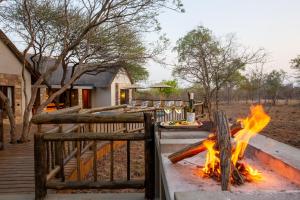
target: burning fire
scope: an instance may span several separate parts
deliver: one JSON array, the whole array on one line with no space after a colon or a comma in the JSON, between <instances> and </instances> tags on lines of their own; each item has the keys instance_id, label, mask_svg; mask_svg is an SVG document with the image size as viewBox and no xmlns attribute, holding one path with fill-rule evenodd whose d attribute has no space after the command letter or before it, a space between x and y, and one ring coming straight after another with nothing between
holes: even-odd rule
<instances>
[{"instance_id":1,"label":"burning fire","mask_svg":"<svg viewBox=\"0 0 300 200\"><path fill-rule=\"evenodd\" d=\"M243 128L234 135L235 146L232 150L232 155L231 159L232 163L232 173L231 182L237 184L243 179L242 181L251 181L260 180L262 177L261 173L256 170L249 165L240 161L244 157L244 153L247 147L249 140L264 128L270 122L270 118L264 111L262 105L250 106L250 115L243 119L238 119L238 122L240 122ZM207 151L205 164L203 168L204 175L220 180L221 176L220 159L220 152L216 148L216 140L207 140L202 144L206 147Z\"/></svg>"}]
</instances>

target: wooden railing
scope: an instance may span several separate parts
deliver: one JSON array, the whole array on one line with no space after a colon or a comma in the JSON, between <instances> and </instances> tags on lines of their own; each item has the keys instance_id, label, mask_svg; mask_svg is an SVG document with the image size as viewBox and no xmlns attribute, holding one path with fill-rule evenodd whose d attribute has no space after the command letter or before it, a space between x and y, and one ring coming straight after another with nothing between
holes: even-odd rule
<instances>
[{"instance_id":1,"label":"wooden railing","mask_svg":"<svg viewBox=\"0 0 300 200\"><path fill-rule=\"evenodd\" d=\"M186 108L188 107L189 101L184 100L180 99L165 99L161 100L157 99L135 99L137 105L141 105L143 101L144 102L146 101L148 102L148 106L153 107L154 107L155 102L160 102L160 107L156 109L157 111L157 118L158 122L164 121L181 120L186 119ZM185 109L181 112L183 113L176 113L174 107L170 114L164 114L163 112L166 102L168 102L169 101L173 101L175 104L177 101L181 101L182 103L182 107ZM196 116L204 116L205 114L205 106L203 102L204 101L195 100L195 104L194 104L196 112Z\"/></svg>"},{"instance_id":2,"label":"wooden railing","mask_svg":"<svg viewBox=\"0 0 300 200\"><path fill-rule=\"evenodd\" d=\"M152 162L145 161L145 171L148 171L145 176L146 184L151 183L148 187L143 181L135 181L130 179L130 149L131 141L138 140L145 140L145 159L151 159L153 155L148 152L153 150L148 148L149 144L151 147L152 135L150 139L148 128L152 129L154 122L158 122L176 120L182 120L186 118L186 110L184 105L180 113L173 108L169 114L164 111L164 107L156 108L151 107L145 108L128 108L126 104L117 106L102 107L83 110L77 106L47 113L40 114L33 117L32 122L38 125L38 132L35 136L35 152L36 186L36 199L43 199L48 189L79 189L102 188L146 188L145 192L147 199L153 196L153 188L151 188L153 183L152 177L148 176L151 171L150 165ZM97 153L101 148L105 148L112 152L121 146L114 146L117 142L113 141L123 141L126 146L127 172L127 180L115 180L113 171L114 165L113 156L110 152L110 182L98 181L97 170ZM93 164L92 168L94 181L86 181L81 168L81 161L84 156L92 152L93 156L92 160ZM65 166L75 162L75 169L71 177L66 175ZM45 124L55 124L56 127L47 132L42 132L42 127ZM152 116L151 121L149 116Z\"/></svg>"},{"instance_id":3,"label":"wooden railing","mask_svg":"<svg viewBox=\"0 0 300 200\"><path fill-rule=\"evenodd\" d=\"M42 114L34 116L32 122L38 125L38 131L34 137L35 175L36 193L36 199L44 199L47 193L47 189L110 189L133 188L145 188L145 198L150 199L154 198L154 119L152 114L147 112L143 113L126 113L122 112L101 113L93 114L93 113L111 109L107 108L95 109L91 111L83 111L80 113L73 113L79 110L72 108L68 112L64 111L54 113ZM131 180L130 171L131 171L130 160L130 141L144 141L145 167L145 180ZM114 149L114 141L125 141L127 148L127 176L126 180L117 180L114 176L114 159L113 155ZM98 180L97 167L97 153L98 149L103 147L103 144L110 144L110 181ZM91 151L93 155L93 180L85 180L81 173L81 158L87 151ZM76 159L77 180L65 180L65 167L71 159ZM56 124L59 126L46 133L42 133L42 124ZM74 124L66 130L63 130L62 124ZM116 107L113 109L121 109Z\"/></svg>"},{"instance_id":4,"label":"wooden railing","mask_svg":"<svg viewBox=\"0 0 300 200\"><path fill-rule=\"evenodd\" d=\"M181 112L176 112L176 111L173 107L168 115L165 111L163 107L157 108L153 108L135 109L127 111L124 112L129 113L136 113L145 112L152 113L154 117L155 122L161 122L178 120L182 120L186 119L186 111L185 106L182 106Z\"/></svg>"}]
</instances>

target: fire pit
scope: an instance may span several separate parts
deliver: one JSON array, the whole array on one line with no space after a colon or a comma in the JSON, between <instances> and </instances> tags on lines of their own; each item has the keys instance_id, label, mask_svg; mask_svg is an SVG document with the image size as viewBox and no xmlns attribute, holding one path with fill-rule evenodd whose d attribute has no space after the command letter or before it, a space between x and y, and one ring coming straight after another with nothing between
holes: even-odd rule
<instances>
[{"instance_id":1,"label":"fire pit","mask_svg":"<svg viewBox=\"0 0 300 200\"><path fill-rule=\"evenodd\" d=\"M184 149L182 152L187 152L186 146L193 147L195 140L185 140L187 144L182 144L184 140L180 139L180 141L165 139L157 139L158 151L159 153L162 185L166 195L166 199L207 199L211 198L220 199L240 199L244 197L243 199L273 199L273 195L278 199L300 199L300 158L296 155L300 155L300 150L278 142L260 135L258 135L254 138L246 137L242 141L247 141L248 145L243 144L244 148L240 148L239 151L244 153L236 155L235 151L241 143L236 140L232 143L231 168L230 184L231 182L230 192L225 192L221 191L221 178L219 154L215 147L216 140L211 139L198 142L204 145L204 149L209 151L195 154L188 156L184 155L185 159L180 159L173 163L174 160L170 159L174 153ZM235 177L234 170L238 170L238 175L242 176L242 183L240 179ZM263 128L258 128L255 133L259 132ZM263 125L268 123L267 117ZM249 117L245 120L251 121ZM236 160L234 165L234 158Z\"/></svg>"}]
</instances>

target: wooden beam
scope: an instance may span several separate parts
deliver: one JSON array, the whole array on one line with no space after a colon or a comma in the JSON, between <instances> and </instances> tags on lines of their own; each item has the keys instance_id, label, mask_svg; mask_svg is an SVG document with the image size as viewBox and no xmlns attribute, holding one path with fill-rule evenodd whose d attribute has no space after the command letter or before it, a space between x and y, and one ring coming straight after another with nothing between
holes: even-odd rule
<instances>
[{"instance_id":1,"label":"wooden beam","mask_svg":"<svg viewBox=\"0 0 300 200\"><path fill-rule=\"evenodd\" d=\"M114 180L114 154L113 141L111 141L110 144L110 181L113 182Z\"/></svg>"},{"instance_id":2,"label":"wooden beam","mask_svg":"<svg viewBox=\"0 0 300 200\"><path fill-rule=\"evenodd\" d=\"M93 141L93 172L94 182L97 182L98 178L97 169L97 140Z\"/></svg>"},{"instance_id":3,"label":"wooden beam","mask_svg":"<svg viewBox=\"0 0 300 200\"><path fill-rule=\"evenodd\" d=\"M45 167L46 161L46 156L45 145L43 139L43 135L41 132L41 125L39 125L38 127L38 131L39 132L34 135L34 160L35 180L35 200L43 200L45 197L47 193L46 182L46 165Z\"/></svg>"},{"instance_id":4,"label":"wooden beam","mask_svg":"<svg viewBox=\"0 0 300 200\"><path fill-rule=\"evenodd\" d=\"M145 181L143 180L131 180L129 181L102 181L95 181L97 182L91 181L69 181L65 182L51 181L47 183L46 187L49 189L56 189L60 190L67 189L125 189L130 188L139 189L143 189L145 186Z\"/></svg>"},{"instance_id":5,"label":"wooden beam","mask_svg":"<svg viewBox=\"0 0 300 200\"><path fill-rule=\"evenodd\" d=\"M72 106L74 107L70 107L66 108L53 111L49 112L44 112L40 114L50 115L54 115L65 114L76 113L80 111L81 109L81 107L79 106Z\"/></svg>"},{"instance_id":6,"label":"wooden beam","mask_svg":"<svg viewBox=\"0 0 300 200\"><path fill-rule=\"evenodd\" d=\"M126 105L116 105L116 106L100 107L88 109L81 112L82 113L92 113L105 111L114 110L125 108L128 106Z\"/></svg>"},{"instance_id":7,"label":"wooden beam","mask_svg":"<svg viewBox=\"0 0 300 200\"><path fill-rule=\"evenodd\" d=\"M47 174L46 178L47 182L54 177L55 177L58 172L60 172L60 168L61 170L60 166L57 166Z\"/></svg>"},{"instance_id":8,"label":"wooden beam","mask_svg":"<svg viewBox=\"0 0 300 200\"><path fill-rule=\"evenodd\" d=\"M111 113L89 114L61 114L57 115L53 114L40 114L33 116L32 121L35 124L63 124L84 123L142 123L144 119L142 113L115 113Z\"/></svg>"},{"instance_id":9,"label":"wooden beam","mask_svg":"<svg viewBox=\"0 0 300 200\"><path fill-rule=\"evenodd\" d=\"M224 111L217 111L214 113L214 117L217 128L217 140L220 153L220 158L221 178L221 189L224 191L229 191L230 189L231 166L231 150L230 132L228 122L226 115Z\"/></svg>"},{"instance_id":10,"label":"wooden beam","mask_svg":"<svg viewBox=\"0 0 300 200\"><path fill-rule=\"evenodd\" d=\"M155 193L155 151L154 130L154 118L152 114L150 113L146 113L144 114L145 122L145 143L144 147L145 159L145 199L154 199Z\"/></svg>"},{"instance_id":11,"label":"wooden beam","mask_svg":"<svg viewBox=\"0 0 300 200\"><path fill-rule=\"evenodd\" d=\"M144 140L145 138L145 134L143 133L113 133L115 134L109 133L90 132L80 133L75 132L71 132L69 133L57 133L45 134L44 136L44 140L47 141L79 141L96 140L100 140L104 141L109 140L116 141L121 140L119 141L130 140Z\"/></svg>"}]
</instances>

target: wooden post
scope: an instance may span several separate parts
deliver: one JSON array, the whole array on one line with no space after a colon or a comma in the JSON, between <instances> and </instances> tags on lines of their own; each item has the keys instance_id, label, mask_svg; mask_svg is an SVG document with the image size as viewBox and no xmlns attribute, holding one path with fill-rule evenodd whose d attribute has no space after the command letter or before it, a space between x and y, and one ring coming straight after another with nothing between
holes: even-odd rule
<instances>
[{"instance_id":1,"label":"wooden post","mask_svg":"<svg viewBox=\"0 0 300 200\"><path fill-rule=\"evenodd\" d=\"M154 130L154 121L152 114L148 113L144 113L144 117L145 137L145 146L144 144L145 150L145 198L148 199L154 199L155 195L155 151Z\"/></svg>"},{"instance_id":2,"label":"wooden post","mask_svg":"<svg viewBox=\"0 0 300 200\"><path fill-rule=\"evenodd\" d=\"M187 106L184 106L184 120L187 120Z\"/></svg>"},{"instance_id":3,"label":"wooden post","mask_svg":"<svg viewBox=\"0 0 300 200\"><path fill-rule=\"evenodd\" d=\"M228 122L226 115L224 111L216 111L214 115L215 122L217 127L217 140L219 148L220 154L220 158L221 178L221 186L223 191L228 190L230 190L230 186L231 168L231 151L230 132Z\"/></svg>"},{"instance_id":4,"label":"wooden post","mask_svg":"<svg viewBox=\"0 0 300 200\"><path fill-rule=\"evenodd\" d=\"M130 179L130 175L131 165L130 161L131 162L130 147L130 140L127 140L126 150L127 160L127 178L128 182ZM124 133L128 133L127 126L127 124L125 123L123 123ZM135 125L134 127L136 128L136 124L134 124ZM130 126L129 129L130 131ZM132 125L133 126L133 123Z\"/></svg>"},{"instance_id":5,"label":"wooden post","mask_svg":"<svg viewBox=\"0 0 300 200\"><path fill-rule=\"evenodd\" d=\"M113 147L114 143L113 141L110 141L110 154L111 152L110 157L110 181L113 181L114 179L114 145Z\"/></svg>"},{"instance_id":6,"label":"wooden post","mask_svg":"<svg viewBox=\"0 0 300 200\"><path fill-rule=\"evenodd\" d=\"M96 182L98 180L97 167L97 140L94 140L93 147L93 171L94 181Z\"/></svg>"},{"instance_id":7,"label":"wooden post","mask_svg":"<svg viewBox=\"0 0 300 200\"><path fill-rule=\"evenodd\" d=\"M64 142L58 141L56 142L55 143L55 165L61 166L60 167L60 173L58 173L56 177L59 178L61 178L62 181L64 181L64 158L63 156ZM59 125L59 129L58 132L61 133L62 133L62 125Z\"/></svg>"},{"instance_id":8,"label":"wooden post","mask_svg":"<svg viewBox=\"0 0 300 200\"><path fill-rule=\"evenodd\" d=\"M4 148L4 135L3 120L3 112L0 108L0 150L3 150Z\"/></svg>"},{"instance_id":9,"label":"wooden post","mask_svg":"<svg viewBox=\"0 0 300 200\"><path fill-rule=\"evenodd\" d=\"M127 147L126 145L127 149L126 148L127 152L127 180L130 180L130 171L131 167L130 164L131 160L130 151L130 142L128 139L127 143Z\"/></svg>"},{"instance_id":10,"label":"wooden post","mask_svg":"<svg viewBox=\"0 0 300 200\"><path fill-rule=\"evenodd\" d=\"M38 131L34 136L34 156L35 184L35 200L44 200L47 193L46 182L46 165L45 167L46 161L46 156L45 145L43 139L43 135L41 131L41 125L38 125Z\"/></svg>"}]
</instances>

